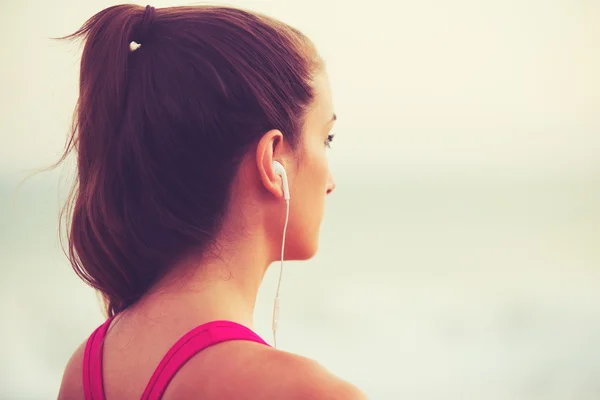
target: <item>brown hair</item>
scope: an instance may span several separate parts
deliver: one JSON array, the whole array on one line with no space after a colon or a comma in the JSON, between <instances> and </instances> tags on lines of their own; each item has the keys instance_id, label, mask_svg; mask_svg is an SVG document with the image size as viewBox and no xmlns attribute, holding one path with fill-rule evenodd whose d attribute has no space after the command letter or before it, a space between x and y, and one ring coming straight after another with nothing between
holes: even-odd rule
<instances>
[{"instance_id":1,"label":"brown hair","mask_svg":"<svg viewBox=\"0 0 600 400\"><path fill-rule=\"evenodd\" d=\"M230 188L242 157L263 134L272 129L279 129L292 147L297 143L306 110L314 96L311 82L321 63L311 42L297 30L267 16L229 7L203 6L160 8L120 5L104 9L92 17L75 33L65 38L85 38L80 71L80 90L72 132L60 162L75 148L77 155L77 180L71 196L64 209L71 225L68 234L68 256L77 275L104 295L110 317L135 303L165 272L174 259L189 249L205 249L217 233L227 205ZM132 40L142 45L133 51L129 48Z\"/></svg>"}]
</instances>

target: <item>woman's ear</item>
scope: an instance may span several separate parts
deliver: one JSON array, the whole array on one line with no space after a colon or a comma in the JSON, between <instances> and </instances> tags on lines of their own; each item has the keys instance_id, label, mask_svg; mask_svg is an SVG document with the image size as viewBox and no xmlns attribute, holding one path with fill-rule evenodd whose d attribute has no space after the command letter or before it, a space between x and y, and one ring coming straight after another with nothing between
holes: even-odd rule
<instances>
[{"instance_id":1,"label":"woman's ear","mask_svg":"<svg viewBox=\"0 0 600 400\"><path fill-rule=\"evenodd\" d=\"M278 198L283 198L284 195L282 178L276 174L273 168L273 161L276 160L283 164L282 157L284 151L283 147L284 145L283 134L278 130L273 129L265 133L259 141L256 148L256 164L261 181L266 190Z\"/></svg>"}]
</instances>

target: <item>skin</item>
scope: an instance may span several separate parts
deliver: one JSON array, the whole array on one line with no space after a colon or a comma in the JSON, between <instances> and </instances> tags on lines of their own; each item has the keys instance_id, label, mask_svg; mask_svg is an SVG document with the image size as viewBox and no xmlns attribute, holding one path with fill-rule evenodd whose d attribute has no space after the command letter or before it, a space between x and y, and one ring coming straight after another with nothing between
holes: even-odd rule
<instances>
[{"instance_id":1,"label":"skin","mask_svg":"<svg viewBox=\"0 0 600 400\"><path fill-rule=\"evenodd\" d=\"M231 320L253 328L253 313L258 290L265 272L269 265L280 258L282 233L285 215L285 205L280 177L274 174L271 161L276 160L285 165L290 187L290 216L285 255L285 260L306 260L316 253L326 196L334 190L335 185L327 163L326 143L334 122L333 104L327 73L323 71L315 77L315 99L306 116L303 132L298 147L292 150L279 130L267 131L244 159L234 183L233 195L222 228L211 253L200 255L191 252L181 257L164 279L135 305L115 318L109 330L104 344L103 363L105 393L109 400L139 398L155 368L171 346L188 331L201 324L214 320ZM367 399L356 387L336 377L313 360L255 343L244 341L229 341L212 346L200 352L181 368L165 391L164 399L212 398L219 399ZM83 399L82 370L84 342L69 361L58 399Z\"/></svg>"}]
</instances>

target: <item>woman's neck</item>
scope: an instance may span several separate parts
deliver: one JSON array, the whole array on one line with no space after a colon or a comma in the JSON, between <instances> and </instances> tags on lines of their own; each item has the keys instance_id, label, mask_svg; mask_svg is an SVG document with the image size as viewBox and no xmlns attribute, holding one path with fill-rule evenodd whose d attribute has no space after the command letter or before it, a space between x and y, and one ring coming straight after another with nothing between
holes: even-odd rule
<instances>
[{"instance_id":1,"label":"woman's neck","mask_svg":"<svg viewBox=\"0 0 600 400\"><path fill-rule=\"evenodd\" d=\"M272 252L264 235L249 235L227 245L223 240L219 247L219 255L211 257L200 257L188 255L171 267L170 272L133 307L155 318L166 315L195 320L198 324L214 320L231 320L253 328L253 313L259 288L267 268L273 260L270 255Z\"/></svg>"}]
</instances>

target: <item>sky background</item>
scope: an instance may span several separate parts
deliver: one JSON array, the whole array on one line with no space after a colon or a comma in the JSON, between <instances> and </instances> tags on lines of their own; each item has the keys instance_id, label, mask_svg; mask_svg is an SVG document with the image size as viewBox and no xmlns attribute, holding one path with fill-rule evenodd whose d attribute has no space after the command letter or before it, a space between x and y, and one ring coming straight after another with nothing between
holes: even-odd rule
<instances>
[{"instance_id":1,"label":"sky background","mask_svg":"<svg viewBox=\"0 0 600 400\"><path fill-rule=\"evenodd\" d=\"M590 0L422 1L243 1L219 2L264 12L302 29L313 41L325 60L332 85L337 122L334 131L337 135L328 156L338 187L328 201L319 254L312 260L287 268L282 287L282 320L278 340L284 349L315 358L331 370L361 387L374 399L600 399L600 165L600 2ZM79 45L48 39L73 33L88 18L114 1L0 2L0 183L0 355L0 398L21 399L55 398L64 366L73 351L103 320L94 293L78 281L60 250L57 237L57 213L69 184L70 168L36 176L25 182L15 198L16 186L30 170L53 164L62 151L77 97ZM256 307L256 330L269 340L270 311L276 283L276 269L268 272ZM199 3L160 1L151 4L156 7Z\"/></svg>"}]
</instances>

